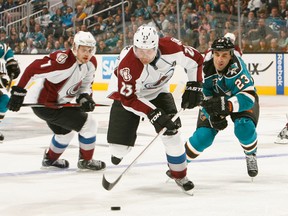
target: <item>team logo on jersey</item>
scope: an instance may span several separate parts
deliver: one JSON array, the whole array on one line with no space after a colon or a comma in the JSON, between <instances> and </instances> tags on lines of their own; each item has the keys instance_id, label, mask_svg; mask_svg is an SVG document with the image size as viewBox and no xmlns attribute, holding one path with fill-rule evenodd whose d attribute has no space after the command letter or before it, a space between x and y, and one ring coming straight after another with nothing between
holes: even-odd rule
<instances>
[{"instance_id":1,"label":"team logo on jersey","mask_svg":"<svg viewBox=\"0 0 288 216\"><path fill-rule=\"evenodd\" d=\"M56 61L60 64L64 64L66 60L68 57L68 55L64 53L58 53L56 59Z\"/></svg>"},{"instance_id":2,"label":"team logo on jersey","mask_svg":"<svg viewBox=\"0 0 288 216\"><path fill-rule=\"evenodd\" d=\"M157 81L153 83L149 83L145 84L145 88L149 89L153 89L158 88L162 86L168 82L170 80L174 73L174 68L172 68L164 75L160 76L160 77Z\"/></svg>"},{"instance_id":3,"label":"team logo on jersey","mask_svg":"<svg viewBox=\"0 0 288 216\"><path fill-rule=\"evenodd\" d=\"M120 75L124 78L122 79L126 82L131 80L132 79L132 75L130 73L130 69L126 67L127 68L124 68L120 70Z\"/></svg>"},{"instance_id":4,"label":"team logo on jersey","mask_svg":"<svg viewBox=\"0 0 288 216\"><path fill-rule=\"evenodd\" d=\"M72 86L68 89L67 88L66 94L66 98L71 98L75 97L75 96L80 88L80 87L82 83L82 81L80 81L80 82Z\"/></svg>"}]
</instances>

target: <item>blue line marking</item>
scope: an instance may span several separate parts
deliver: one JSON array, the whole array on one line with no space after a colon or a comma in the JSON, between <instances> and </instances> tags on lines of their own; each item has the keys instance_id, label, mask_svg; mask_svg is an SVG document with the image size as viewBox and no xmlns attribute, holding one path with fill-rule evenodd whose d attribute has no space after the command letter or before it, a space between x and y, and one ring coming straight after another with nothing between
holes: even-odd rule
<instances>
[{"instance_id":1,"label":"blue line marking","mask_svg":"<svg viewBox=\"0 0 288 216\"><path fill-rule=\"evenodd\" d=\"M64 172L74 172L78 170L79 169L74 168L68 169L56 169L50 170L52 169L42 170L31 171L4 173L0 173L0 177L11 177L26 176L33 175L48 174ZM246 158L244 156L238 157L224 157L220 158L202 159L196 159L189 163L205 163L222 161L243 160ZM166 160L165 162L160 162L142 163L136 164L135 167L145 167L152 166L165 165L167 164ZM257 158L271 158L284 157L288 157L288 153L283 153L281 154L277 154L261 155L257 155ZM125 168L129 165L119 165L117 166L109 166L106 168L110 169L121 168Z\"/></svg>"}]
</instances>

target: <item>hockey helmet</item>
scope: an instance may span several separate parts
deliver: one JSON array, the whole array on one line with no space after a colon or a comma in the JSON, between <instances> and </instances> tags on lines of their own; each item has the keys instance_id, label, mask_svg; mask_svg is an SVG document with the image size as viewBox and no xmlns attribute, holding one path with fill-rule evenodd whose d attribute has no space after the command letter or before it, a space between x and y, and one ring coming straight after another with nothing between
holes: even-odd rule
<instances>
[{"instance_id":1,"label":"hockey helmet","mask_svg":"<svg viewBox=\"0 0 288 216\"><path fill-rule=\"evenodd\" d=\"M94 55L96 51L96 41L93 35L89 32L80 31L75 34L73 44L73 52L75 56L80 44L81 46L85 46L92 47L93 48L92 53L92 55ZM75 51L74 49L75 47Z\"/></svg>"},{"instance_id":2,"label":"hockey helmet","mask_svg":"<svg viewBox=\"0 0 288 216\"><path fill-rule=\"evenodd\" d=\"M146 25L143 25L139 27L134 35L134 47L136 47L142 49L154 49L152 48L158 49L159 36L155 27Z\"/></svg>"},{"instance_id":3,"label":"hockey helmet","mask_svg":"<svg viewBox=\"0 0 288 216\"><path fill-rule=\"evenodd\" d=\"M229 38L234 45L236 38L234 34L232 33L227 33L223 36L226 38Z\"/></svg>"},{"instance_id":4,"label":"hockey helmet","mask_svg":"<svg viewBox=\"0 0 288 216\"><path fill-rule=\"evenodd\" d=\"M221 51L234 50L234 45L230 39L231 38L222 37L215 39L211 46L211 49L214 51Z\"/></svg>"}]
</instances>

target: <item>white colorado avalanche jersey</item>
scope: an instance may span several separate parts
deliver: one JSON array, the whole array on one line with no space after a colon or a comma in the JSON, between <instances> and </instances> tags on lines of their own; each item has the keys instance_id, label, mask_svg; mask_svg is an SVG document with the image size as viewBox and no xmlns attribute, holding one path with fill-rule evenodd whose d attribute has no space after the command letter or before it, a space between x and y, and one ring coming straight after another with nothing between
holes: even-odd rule
<instances>
[{"instance_id":1,"label":"white colorado avalanche jersey","mask_svg":"<svg viewBox=\"0 0 288 216\"><path fill-rule=\"evenodd\" d=\"M124 108L140 116L145 116L152 110L156 108L153 104L148 101L156 98L161 92L169 92L169 81L174 74L176 65L182 66L187 74L187 76L183 73L183 80L187 80L188 75L188 81L195 81L202 82L202 69L203 57L197 50L189 46L184 45L177 39L169 37L164 38L160 38L159 43L158 52L154 61L150 64L144 65L141 62L135 55L132 46L125 47L121 52L118 58L118 62L113 73L109 87L109 98L116 100L120 100Z\"/></svg>"}]
</instances>

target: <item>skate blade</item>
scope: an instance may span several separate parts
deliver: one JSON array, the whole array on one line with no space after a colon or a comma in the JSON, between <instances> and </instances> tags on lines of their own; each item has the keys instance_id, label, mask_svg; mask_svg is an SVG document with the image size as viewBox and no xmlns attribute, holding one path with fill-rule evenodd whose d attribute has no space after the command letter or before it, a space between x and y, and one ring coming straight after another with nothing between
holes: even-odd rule
<instances>
[{"instance_id":1,"label":"skate blade","mask_svg":"<svg viewBox=\"0 0 288 216\"><path fill-rule=\"evenodd\" d=\"M276 141L273 142L276 144L288 144L288 139L279 139L281 138L277 139Z\"/></svg>"},{"instance_id":2,"label":"skate blade","mask_svg":"<svg viewBox=\"0 0 288 216\"><path fill-rule=\"evenodd\" d=\"M164 182L167 183L168 183L172 181L174 183L175 183L178 188L185 194L190 196L194 196L193 189L189 190L190 191L185 191L182 187L178 186L175 182L176 181L170 178L169 178Z\"/></svg>"}]
</instances>

